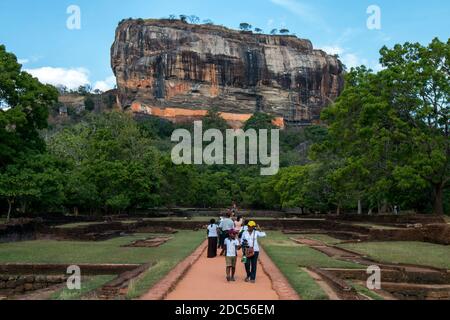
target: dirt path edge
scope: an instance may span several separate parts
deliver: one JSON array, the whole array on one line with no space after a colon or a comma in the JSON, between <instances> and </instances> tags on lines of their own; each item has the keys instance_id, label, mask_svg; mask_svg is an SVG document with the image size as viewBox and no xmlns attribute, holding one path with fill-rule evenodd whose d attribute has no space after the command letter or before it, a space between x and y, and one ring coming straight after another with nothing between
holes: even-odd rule
<instances>
[{"instance_id":1,"label":"dirt path edge","mask_svg":"<svg viewBox=\"0 0 450 320\"><path fill-rule=\"evenodd\" d=\"M279 269L265 252L265 251L261 249L259 259L264 272L268 275L272 283L272 287L278 295L281 300L301 300L301 298L298 294L292 287L287 279L282 273Z\"/></svg>"},{"instance_id":2,"label":"dirt path edge","mask_svg":"<svg viewBox=\"0 0 450 320\"><path fill-rule=\"evenodd\" d=\"M208 241L206 240L191 254L185 259L174 267L169 273L152 287L147 293L142 296L139 300L164 300L172 290L174 290L176 286L183 278L190 269L200 258L206 250L208 245Z\"/></svg>"}]
</instances>

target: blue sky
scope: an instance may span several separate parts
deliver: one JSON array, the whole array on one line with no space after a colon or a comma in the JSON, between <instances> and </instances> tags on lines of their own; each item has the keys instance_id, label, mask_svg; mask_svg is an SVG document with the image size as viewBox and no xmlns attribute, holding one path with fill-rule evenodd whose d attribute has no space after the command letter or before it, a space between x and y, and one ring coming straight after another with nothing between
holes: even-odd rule
<instances>
[{"instance_id":1,"label":"blue sky","mask_svg":"<svg viewBox=\"0 0 450 320\"><path fill-rule=\"evenodd\" d=\"M427 45L434 36L446 41L450 36L450 2L446 0L297 0L229 0L225 1L211 0L129 0L125 1L115 0L0 0L0 43L7 45L7 50L15 53L25 68L42 80L53 84L62 83L74 87L84 82L105 90L114 84L110 64L109 51L114 38L115 27L122 18L158 18L167 17L171 14L194 14L202 19L211 19L214 23L237 29L240 22L247 22L268 32L273 29L285 27L300 37L310 39L316 48L322 48L331 53L338 53L348 66L365 64L375 69L379 68L378 61L378 51L384 45L390 46L407 41L417 41ZM70 30L65 26L69 16L66 9L71 5L77 5L81 10L81 30ZM371 5L377 5L381 10L381 30L368 30L366 22L369 17L366 9Z\"/></svg>"}]
</instances>

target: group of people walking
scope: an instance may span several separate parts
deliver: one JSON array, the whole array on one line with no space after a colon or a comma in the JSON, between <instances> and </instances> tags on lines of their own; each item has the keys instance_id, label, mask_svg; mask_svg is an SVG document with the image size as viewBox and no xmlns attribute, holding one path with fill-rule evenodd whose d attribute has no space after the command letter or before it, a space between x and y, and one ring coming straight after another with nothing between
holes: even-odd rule
<instances>
[{"instance_id":1,"label":"group of people walking","mask_svg":"<svg viewBox=\"0 0 450 320\"><path fill-rule=\"evenodd\" d=\"M242 251L242 262L245 266L246 274L246 282L255 283L256 279L257 267L260 249L258 239L266 237L266 233L261 230L254 220L246 222L241 216L236 216L237 208L233 203L233 208L227 212L227 217L223 218L218 222L213 218L207 228L208 240L208 258L215 258L217 255L217 250L221 248L220 256L225 256L226 264L226 277L227 281L236 281L235 276L237 263L239 255L239 251Z\"/></svg>"}]
</instances>

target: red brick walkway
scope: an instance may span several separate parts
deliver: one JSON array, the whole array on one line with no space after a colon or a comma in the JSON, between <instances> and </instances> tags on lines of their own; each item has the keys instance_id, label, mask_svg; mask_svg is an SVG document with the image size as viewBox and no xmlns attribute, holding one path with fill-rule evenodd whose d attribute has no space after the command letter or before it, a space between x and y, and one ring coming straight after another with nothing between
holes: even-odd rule
<instances>
[{"instance_id":1,"label":"red brick walkway","mask_svg":"<svg viewBox=\"0 0 450 320\"><path fill-rule=\"evenodd\" d=\"M207 241L204 241L198 249L183 261L179 264L172 270L161 280L157 284L152 287L148 293L141 297L141 300L164 300L171 291L175 288L178 283L189 270L195 262L199 261L198 260L207 249Z\"/></svg>"},{"instance_id":2,"label":"red brick walkway","mask_svg":"<svg viewBox=\"0 0 450 320\"><path fill-rule=\"evenodd\" d=\"M227 282L225 278L225 262L224 257L219 257L212 259L207 259L206 252L207 243L205 242L190 256L182 262L157 284L145 295L140 299L147 300L226 300L296 300L300 299L296 292L294 291L286 279L265 253L261 251L259 267L256 284L253 284L244 282L245 274L244 266L239 260L237 265L236 282Z\"/></svg>"}]
</instances>

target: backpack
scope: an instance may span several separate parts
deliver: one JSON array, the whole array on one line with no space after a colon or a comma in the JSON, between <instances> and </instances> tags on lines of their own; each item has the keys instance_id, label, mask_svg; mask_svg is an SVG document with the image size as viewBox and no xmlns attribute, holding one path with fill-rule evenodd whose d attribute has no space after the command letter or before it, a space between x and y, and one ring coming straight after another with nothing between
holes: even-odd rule
<instances>
[{"instance_id":1,"label":"backpack","mask_svg":"<svg viewBox=\"0 0 450 320\"><path fill-rule=\"evenodd\" d=\"M255 254L254 247L250 247L246 249L246 258L248 259L254 257ZM253 233L253 246L254 246L256 238L256 232L258 231L254 230Z\"/></svg>"}]
</instances>

